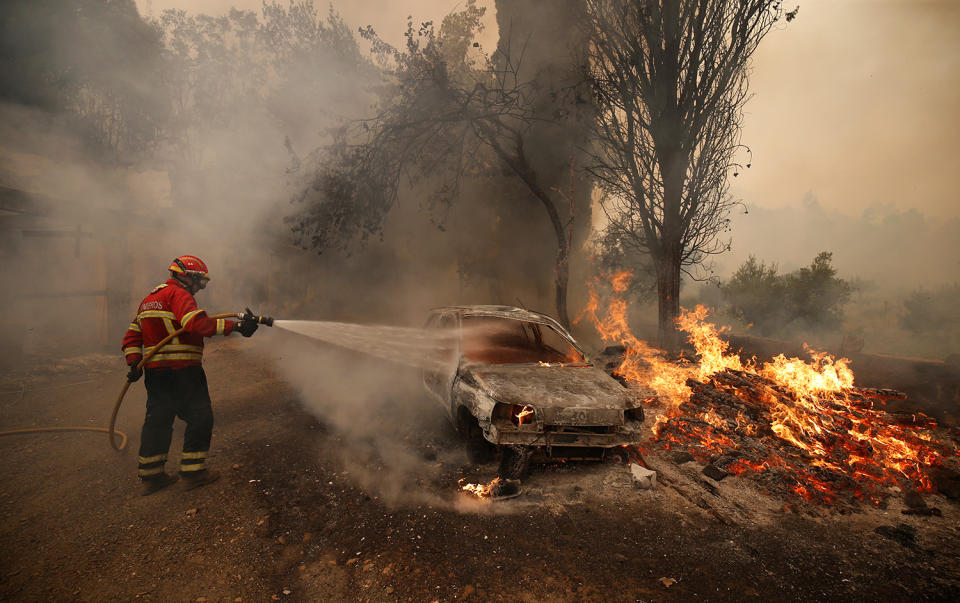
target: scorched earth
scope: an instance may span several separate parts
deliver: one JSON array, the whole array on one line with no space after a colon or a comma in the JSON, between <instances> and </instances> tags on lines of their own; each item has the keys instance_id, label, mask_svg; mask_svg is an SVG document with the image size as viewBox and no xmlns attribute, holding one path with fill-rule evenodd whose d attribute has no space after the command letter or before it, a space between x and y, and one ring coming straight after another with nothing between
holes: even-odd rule
<instances>
[{"instance_id":1,"label":"scorched earth","mask_svg":"<svg viewBox=\"0 0 960 603\"><path fill-rule=\"evenodd\" d=\"M258 601L267 600L453 601L458 600L551 601L717 600L754 598L786 600L957 600L960 596L958 506L940 495L927 495L927 503L942 510L942 516L905 515L902 497L890 495L884 508L864 504L855 512L815 505L789 505L758 490L755 480L731 475L718 482L705 477L698 461L677 463L676 452L651 449L643 457L659 476L654 490L637 490L624 464L562 464L534 467L519 498L495 503L476 501L457 490L458 479L481 482L491 479L496 465L470 466L452 427L426 401L401 392L382 411L383 428L421 465L403 477L375 447L365 448L305 411L298 394L261 362L228 341L212 347L206 363L217 417L212 464L227 474L219 483L186 493L176 486L147 498L138 496L135 454L112 452L104 434L64 433L0 438L3 456L0 543L0 598L7 600L118 600ZM2 428L104 424L124 373L116 358L95 356L76 359L39 370L8 372L2 382ZM127 396L118 425L132 436L128 449L136 451L143 407L142 387Z\"/></svg>"}]
</instances>

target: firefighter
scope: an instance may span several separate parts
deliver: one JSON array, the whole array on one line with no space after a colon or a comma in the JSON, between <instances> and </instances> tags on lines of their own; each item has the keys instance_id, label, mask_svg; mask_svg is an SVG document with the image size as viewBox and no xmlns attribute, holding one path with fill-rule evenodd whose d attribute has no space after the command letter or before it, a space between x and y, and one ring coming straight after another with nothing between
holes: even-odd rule
<instances>
[{"instance_id":1,"label":"firefighter","mask_svg":"<svg viewBox=\"0 0 960 603\"><path fill-rule=\"evenodd\" d=\"M123 341L123 351L129 368L128 381L137 381L144 372L147 400L138 459L138 475L143 485L143 495L149 495L172 484L182 477L187 490L212 483L219 478L219 474L207 468L206 460L212 438L213 416L206 378L202 365L204 338L216 335L228 336L235 331L249 338L257 328L256 317L246 317L238 322L209 318L204 310L199 309L194 296L208 284L210 278L206 264L196 256L184 255L173 260L169 267L170 278L153 289L142 301ZM186 425L178 475L165 473L164 467L171 442L173 423L176 416L185 421ZM183 327L186 332L174 338L156 353L142 370L137 366L144 354L163 339Z\"/></svg>"}]
</instances>

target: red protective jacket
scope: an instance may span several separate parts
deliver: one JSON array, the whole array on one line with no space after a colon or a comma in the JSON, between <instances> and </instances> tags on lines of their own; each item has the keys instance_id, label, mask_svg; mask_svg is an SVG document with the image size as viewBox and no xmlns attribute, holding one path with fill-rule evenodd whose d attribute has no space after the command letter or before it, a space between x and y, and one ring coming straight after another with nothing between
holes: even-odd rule
<instances>
[{"instance_id":1,"label":"red protective jacket","mask_svg":"<svg viewBox=\"0 0 960 603\"><path fill-rule=\"evenodd\" d=\"M137 316L131 324L124 338L122 347L128 365L137 362L164 338L182 327L186 329L184 333L172 339L147 363L146 368L179 368L201 364L205 337L216 335L229 335L235 327L235 322L223 319L210 319L204 310L199 309L193 296L175 279L171 278L155 288L140 304Z\"/></svg>"}]
</instances>

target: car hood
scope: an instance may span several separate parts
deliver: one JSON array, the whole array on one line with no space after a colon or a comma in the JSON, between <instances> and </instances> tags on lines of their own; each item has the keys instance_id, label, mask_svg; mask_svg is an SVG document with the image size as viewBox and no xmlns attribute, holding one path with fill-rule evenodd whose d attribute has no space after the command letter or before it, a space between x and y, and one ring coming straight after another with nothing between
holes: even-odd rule
<instances>
[{"instance_id":1,"label":"car hood","mask_svg":"<svg viewBox=\"0 0 960 603\"><path fill-rule=\"evenodd\" d=\"M479 388L499 402L514 404L528 404L541 409L556 408L608 409L622 410L632 406L633 396L611 377L596 367L588 366L469 365L461 368L464 379L475 381Z\"/></svg>"}]
</instances>

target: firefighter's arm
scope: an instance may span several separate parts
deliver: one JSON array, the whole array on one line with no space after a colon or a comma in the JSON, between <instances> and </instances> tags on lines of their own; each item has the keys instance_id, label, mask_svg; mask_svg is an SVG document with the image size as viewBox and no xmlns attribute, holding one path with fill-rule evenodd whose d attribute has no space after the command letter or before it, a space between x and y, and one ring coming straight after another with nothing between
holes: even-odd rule
<instances>
[{"instance_id":1,"label":"firefighter's arm","mask_svg":"<svg viewBox=\"0 0 960 603\"><path fill-rule=\"evenodd\" d=\"M142 335L141 328L138 321L134 320L130 325L124 337L122 345L122 350L125 356L126 363L129 365L137 364L142 358Z\"/></svg>"},{"instance_id":2,"label":"firefighter's arm","mask_svg":"<svg viewBox=\"0 0 960 603\"><path fill-rule=\"evenodd\" d=\"M173 299L172 310L179 323L187 332L209 337L216 335L229 335L234 329L236 322L224 319L213 319L208 316L205 310L199 309L193 296L184 291L182 295L178 295Z\"/></svg>"}]
</instances>

